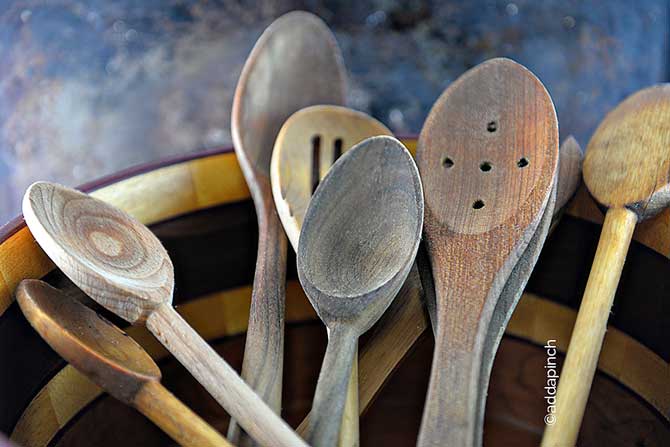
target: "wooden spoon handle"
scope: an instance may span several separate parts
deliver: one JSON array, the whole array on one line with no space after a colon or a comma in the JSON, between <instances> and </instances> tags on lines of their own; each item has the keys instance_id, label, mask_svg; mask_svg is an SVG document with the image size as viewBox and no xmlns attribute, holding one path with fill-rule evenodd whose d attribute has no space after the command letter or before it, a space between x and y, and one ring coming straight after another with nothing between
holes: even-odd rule
<instances>
[{"instance_id":1,"label":"wooden spoon handle","mask_svg":"<svg viewBox=\"0 0 670 447\"><path fill-rule=\"evenodd\" d=\"M340 327L329 328L329 341L321 368L314 396L308 427L306 431L305 438L310 445L321 447L335 447L337 443L342 420L348 385L353 361L357 348L357 335L345 329Z\"/></svg>"},{"instance_id":2,"label":"wooden spoon handle","mask_svg":"<svg viewBox=\"0 0 670 447\"><path fill-rule=\"evenodd\" d=\"M259 443L267 447L283 446L281 447L306 446L305 442L274 412L261 399L241 378L193 329L171 306L164 304L154 311L148 318L146 322L147 327L156 337L222 406L231 416L235 418L247 433Z\"/></svg>"},{"instance_id":3,"label":"wooden spoon handle","mask_svg":"<svg viewBox=\"0 0 670 447\"><path fill-rule=\"evenodd\" d=\"M636 213L624 208L613 208L607 212L590 274L572 333L556 396L556 405L555 424L547 426L542 441L542 447L559 447L574 446L576 442L606 330L606 326L627 253L637 221Z\"/></svg>"},{"instance_id":4,"label":"wooden spoon handle","mask_svg":"<svg viewBox=\"0 0 670 447\"><path fill-rule=\"evenodd\" d=\"M133 398L133 403L137 409L159 427L180 445L186 447L190 446L207 447L233 447L228 441L165 388L157 381L148 381Z\"/></svg>"},{"instance_id":5,"label":"wooden spoon handle","mask_svg":"<svg viewBox=\"0 0 670 447\"><path fill-rule=\"evenodd\" d=\"M360 445L359 430L359 394L358 389L359 385L358 380L358 343L357 343L352 365L351 372L348 384L345 405L343 412L342 423L339 436L338 447L357 447Z\"/></svg>"},{"instance_id":6,"label":"wooden spoon handle","mask_svg":"<svg viewBox=\"0 0 670 447\"><path fill-rule=\"evenodd\" d=\"M249 319L241 376L272 410L279 414L281 410L285 306L285 292L287 241L281 222L274 206L269 206L266 213L258 209L259 221L259 240ZM254 445L240 429L235 420L231 420L227 437L243 446Z\"/></svg>"}]
</instances>

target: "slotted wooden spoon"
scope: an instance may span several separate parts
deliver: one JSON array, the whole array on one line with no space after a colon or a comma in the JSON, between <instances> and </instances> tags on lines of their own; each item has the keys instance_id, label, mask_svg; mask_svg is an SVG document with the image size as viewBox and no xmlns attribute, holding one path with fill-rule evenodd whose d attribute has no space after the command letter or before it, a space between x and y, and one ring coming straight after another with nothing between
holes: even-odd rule
<instances>
[{"instance_id":1,"label":"slotted wooden spoon","mask_svg":"<svg viewBox=\"0 0 670 447\"><path fill-rule=\"evenodd\" d=\"M160 384L160 369L142 347L117 327L87 307L44 282L37 280L23 280L17 289L16 296L22 311L32 326L52 348L74 367L115 398L137 409L182 446L208 446L212 447L233 446L229 442Z\"/></svg>"},{"instance_id":2,"label":"slotted wooden spoon","mask_svg":"<svg viewBox=\"0 0 670 447\"><path fill-rule=\"evenodd\" d=\"M55 264L81 289L102 306L133 324L143 324L244 428L252 437L264 446L306 446L302 440L240 377L188 324L171 306L174 283L173 265L165 249L149 229L126 213L106 203L75 190L51 183L39 182L30 186L23 199L23 212L27 225L38 243Z\"/></svg>"},{"instance_id":3,"label":"slotted wooden spoon","mask_svg":"<svg viewBox=\"0 0 670 447\"><path fill-rule=\"evenodd\" d=\"M367 115L345 107L330 105L318 105L305 108L293 114L284 124L279 132L274 148L271 163L271 179L273 194L278 213L290 243L296 252L303 219L312 195L321 180L343 152L367 138L380 135L392 135L391 131L378 121ZM342 447L359 445L358 352L356 348L347 395L338 445ZM303 433L307 426L305 421L298 428L298 433Z\"/></svg>"},{"instance_id":4,"label":"slotted wooden spoon","mask_svg":"<svg viewBox=\"0 0 670 447\"><path fill-rule=\"evenodd\" d=\"M607 115L590 140L584 162L584 181L595 200L608 209L590 274L573 330L556 397L555 424L547 426L542 442L543 447L575 446L604 337L611 308L635 226L640 221L655 215L670 205L670 83L644 89L630 96Z\"/></svg>"},{"instance_id":5,"label":"slotted wooden spoon","mask_svg":"<svg viewBox=\"0 0 670 447\"><path fill-rule=\"evenodd\" d=\"M318 380L306 437L313 446L326 447L335 445L341 422L347 388L358 337L372 326L388 307L407 277L419 246L423 216L423 199L419 175L411 156L401 143L391 137L380 136L367 139L354 147L336 162L317 189L306 212L299 242L297 261L299 279L317 313L328 329L328 345Z\"/></svg>"},{"instance_id":6,"label":"slotted wooden spoon","mask_svg":"<svg viewBox=\"0 0 670 447\"><path fill-rule=\"evenodd\" d=\"M242 376L275 412L280 413L283 364L284 313L286 260L286 239L273 203L270 180L270 163L273 146L280 127L289 116L300 109L313 104L343 104L345 99L345 72L340 51L333 35L321 19L309 13L298 11L286 14L272 23L261 36L251 52L243 68L234 96L231 125L235 150L254 202L258 219L259 235L257 258L242 371ZM239 438L240 445L246 445L247 441L237 427L235 421L231 421L228 436L234 442Z\"/></svg>"},{"instance_id":7,"label":"slotted wooden spoon","mask_svg":"<svg viewBox=\"0 0 670 447\"><path fill-rule=\"evenodd\" d=\"M494 312L506 282L535 233L551 197L557 172L558 148L558 132L555 111L546 89L535 76L522 66L508 59L492 59L470 70L451 85L433 106L420 135L417 151L417 160L424 184L426 203L425 240L435 286L438 328L430 382L418 442L419 446L472 446L476 438L483 355Z\"/></svg>"}]
</instances>

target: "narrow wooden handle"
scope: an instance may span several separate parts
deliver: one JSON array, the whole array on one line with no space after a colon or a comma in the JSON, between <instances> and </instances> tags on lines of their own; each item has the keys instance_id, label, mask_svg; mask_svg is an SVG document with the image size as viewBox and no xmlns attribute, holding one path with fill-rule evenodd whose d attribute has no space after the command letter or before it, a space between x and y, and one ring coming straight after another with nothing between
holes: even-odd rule
<instances>
[{"instance_id":1,"label":"narrow wooden handle","mask_svg":"<svg viewBox=\"0 0 670 447\"><path fill-rule=\"evenodd\" d=\"M241 376L272 410L279 414L281 410L285 306L285 296L287 240L275 207L270 205L265 213L259 209L259 240L248 327ZM248 437L239 427L235 420L231 420L227 438L243 447L253 446L253 442Z\"/></svg>"},{"instance_id":2,"label":"narrow wooden handle","mask_svg":"<svg viewBox=\"0 0 670 447\"><path fill-rule=\"evenodd\" d=\"M283 447L306 446L305 442L274 412L261 399L221 357L195 332L170 305L162 305L149 316L146 323L148 328L156 337L198 381L244 429L247 433L263 446L270 447Z\"/></svg>"},{"instance_id":3,"label":"narrow wooden handle","mask_svg":"<svg viewBox=\"0 0 670 447\"><path fill-rule=\"evenodd\" d=\"M339 436L338 447L357 447L360 445L359 432L359 406L358 383L358 343L356 343L356 348L354 354L350 376L347 388L347 393L343 413L341 427Z\"/></svg>"},{"instance_id":4,"label":"narrow wooden handle","mask_svg":"<svg viewBox=\"0 0 670 447\"><path fill-rule=\"evenodd\" d=\"M321 447L336 447L340 430L353 359L356 353L357 339L356 335L344 329L337 327L329 329L329 341L321 368L314 396L309 424L304 437L310 445Z\"/></svg>"},{"instance_id":5,"label":"narrow wooden handle","mask_svg":"<svg viewBox=\"0 0 670 447\"><path fill-rule=\"evenodd\" d=\"M133 403L138 410L153 422L180 445L186 447L233 447L230 443L208 424L180 401L157 381L148 381L133 398Z\"/></svg>"},{"instance_id":6,"label":"narrow wooden handle","mask_svg":"<svg viewBox=\"0 0 670 447\"><path fill-rule=\"evenodd\" d=\"M638 218L632 211L622 208L614 208L607 212L592 267L573 330L564 365L560 374L560 380L556 397L555 423L547 426L542 441L542 447L559 447L574 446L576 443L606 330L606 326L627 253Z\"/></svg>"}]
</instances>

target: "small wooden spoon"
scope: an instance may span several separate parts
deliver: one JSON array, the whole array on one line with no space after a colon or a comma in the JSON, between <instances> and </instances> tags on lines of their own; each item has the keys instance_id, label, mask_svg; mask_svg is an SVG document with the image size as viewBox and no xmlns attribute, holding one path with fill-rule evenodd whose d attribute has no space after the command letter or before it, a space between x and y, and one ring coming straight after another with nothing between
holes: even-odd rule
<instances>
[{"instance_id":1,"label":"small wooden spoon","mask_svg":"<svg viewBox=\"0 0 670 447\"><path fill-rule=\"evenodd\" d=\"M425 187L426 205L425 240L435 286L438 326L430 383L418 441L419 446L471 446L475 443L478 416L481 364L495 308L506 283L537 229L551 196L557 172L558 148L558 131L555 110L546 89L535 76L522 66L508 59L492 59L470 70L451 85L433 106L420 135L417 151L417 160Z\"/></svg>"},{"instance_id":2,"label":"small wooden spoon","mask_svg":"<svg viewBox=\"0 0 670 447\"><path fill-rule=\"evenodd\" d=\"M271 179L273 194L278 213L290 243L297 253L299 236L305 214L313 192L330 168L345 151L367 138L382 135L392 136L391 131L378 121L367 115L345 107L329 105L318 105L305 108L293 114L284 124L279 132L274 148L271 163ZM339 436L339 447L359 446L358 348L356 349L347 395L342 424ZM306 425L301 424L297 431L300 434L306 429Z\"/></svg>"},{"instance_id":3,"label":"small wooden spoon","mask_svg":"<svg viewBox=\"0 0 670 447\"><path fill-rule=\"evenodd\" d=\"M272 23L261 36L251 52L243 68L235 93L231 120L232 134L236 153L252 195L258 217L259 235L257 258L242 371L242 376L275 412L280 413L282 385L286 257L286 239L273 203L270 180L270 161L275 140L280 127L290 115L306 106L317 104L343 104L345 99L345 72L340 51L333 35L321 19L309 13L297 11L286 14ZM247 445L247 441L237 427L235 421L231 421L228 436L234 442L239 438L240 445Z\"/></svg>"},{"instance_id":4,"label":"small wooden spoon","mask_svg":"<svg viewBox=\"0 0 670 447\"><path fill-rule=\"evenodd\" d=\"M92 310L44 282L37 280L23 280L17 289L16 296L22 311L32 326L56 352L100 387L117 399L137 409L182 446L232 446L229 442L161 385L160 381L161 375L159 368L143 348L118 328Z\"/></svg>"},{"instance_id":5,"label":"small wooden spoon","mask_svg":"<svg viewBox=\"0 0 670 447\"><path fill-rule=\"evenodd\" d=\"M307 210L301 232L297 257L298 275L305 292L328 330L329 341L317 384L306 439L313 445L322 447L335 446L341 422L347 386L358 337L372 326L388 307L407 277L419 246L423 216L423 201L420 177L411 156L401 143L391 137L380 136L367 139L343 155L326 176L314 195Z\"/></svg>"},{"instance_id":6,"label":"small wooden spoon","mask_svg":"<svg viewBox=\"0 0 670 447\"><path fill-rule=\"evenodd\" d=\"M240 377L188 324L171 306L174 283L173 266L165 249L149 229L121 210L85 194L53 183L39 182L30 186L23 199L23 212L30 231L45 252L63 272L82 290L101 305L133 324L144 324L156 337L245 429L255 439L265 446L304 446L305 444L278 415L269 408Z\"/></svg>"},{"instance_id":7,"label":"small wooden spoon","mask_svg":"<svg viewBox=\"0 0 670 447\"><path fill-rule=\"evenodd\" d=\"M640 221L655 215L670 205L670 87L670 83L643 89L629 97L607 115L594 134L588 146L584 163L584 179L587 187L597 202L608 208L595 257L572 334L557 393L555 423L547 427L542 442L543 447L575 446L596 367L611 308L635 226Z\"/></svg>"}]
</instances>

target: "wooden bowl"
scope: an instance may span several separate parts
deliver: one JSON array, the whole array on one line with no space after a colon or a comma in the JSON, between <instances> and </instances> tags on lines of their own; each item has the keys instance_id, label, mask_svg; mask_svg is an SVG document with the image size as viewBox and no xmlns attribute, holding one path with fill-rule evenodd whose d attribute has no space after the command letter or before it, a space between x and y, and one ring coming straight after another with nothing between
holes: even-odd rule
<instances>
[{"instance_id":1,"label":"wooden bowl","mask_svg":"<svg viewBox=\"0 0 670 447\"><path fill-rule=\"evenodd\" d=\"M81 187L122 208L150 226L161 239L173 259L176 275L176 305L181 314L236 367L240 368L256 252L257 230L253 204L232 148L196 154L136 168ZM20 217L0 229L0 416L0 432L6 432L16 444L27 446L137 446L168 445L172 442L140 414L104 394L54 353L31 328L12 299L15 287L23 278L41 278L66 288L67 281L36 244ZM626 264L581 433L579 446L670 446L670 313L668 303L670 286L670 213L666 212L638 227ZM495 362L487 406L485 446L537 446L544 427L546 384L547 342L554 339L560 353L565 350L599 236L602 214L582 187L546 246L509 326ZM362 445L415 445L427 385L432 349L432 336L426 332L391 378L361 421ZM284 417L295 427L308 411L326 341L325 331L302 292L296 278L293 254L289 258L284 406ZM160 363L165 385L224 434L228 416L145 330L133 326L129 331ZM408 137L404 142L413 151L416 140ZM122 327L126 324L107 314Z\"/></svg>"}]
</instances>

